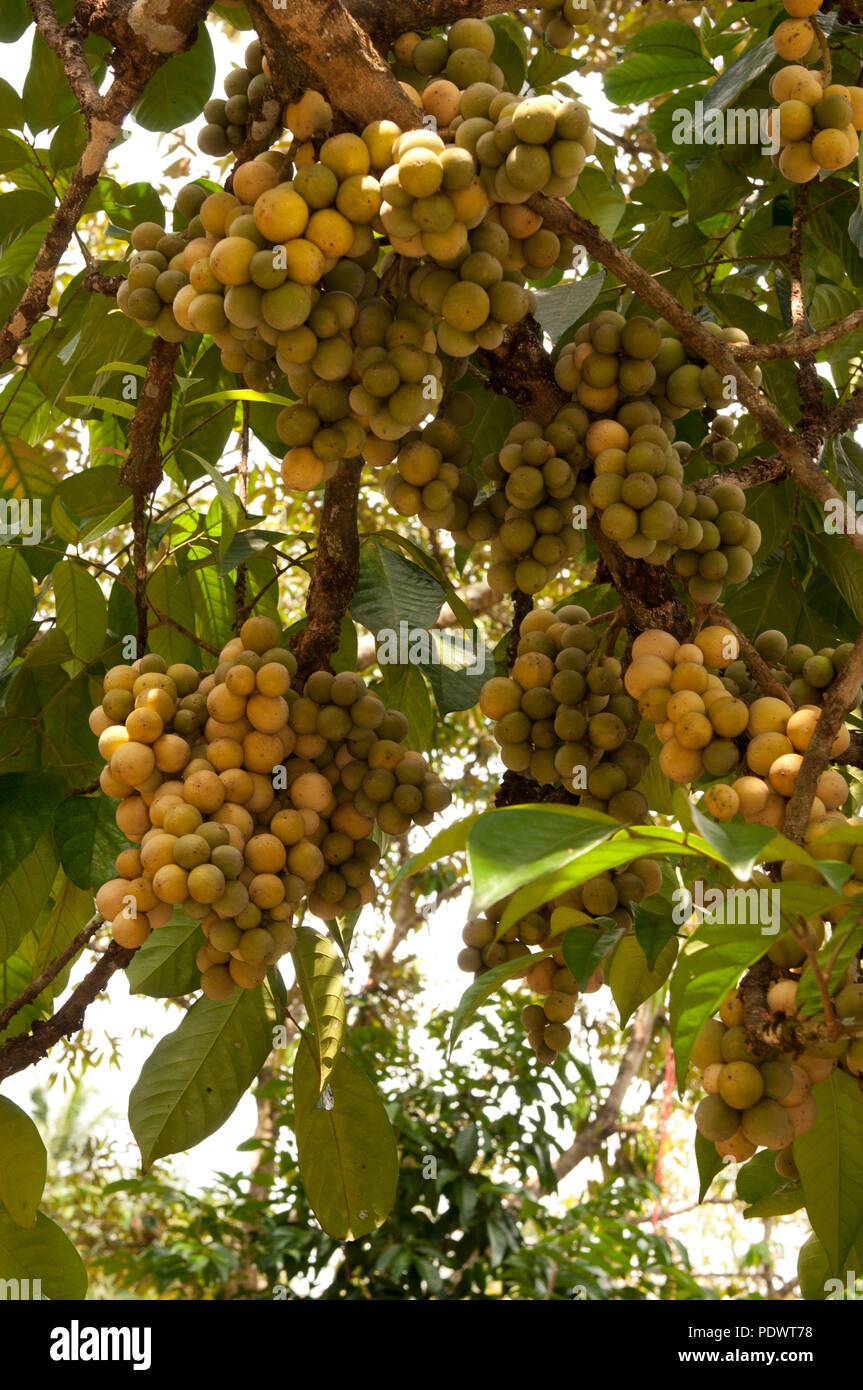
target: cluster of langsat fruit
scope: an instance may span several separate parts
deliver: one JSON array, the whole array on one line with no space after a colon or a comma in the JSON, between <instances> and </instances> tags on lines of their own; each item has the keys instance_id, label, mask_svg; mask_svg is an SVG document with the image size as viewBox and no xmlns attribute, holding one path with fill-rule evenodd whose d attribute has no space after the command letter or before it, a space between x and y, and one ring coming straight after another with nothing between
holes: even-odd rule
<instances>
[{"instance_id":1,"label":"cluster of langsat fruit","mask_svg":"<svg viewBox=\"0 0 863 1390\"><path fill-rule=\"evenodd\" d=\"M820 705L846 664L853 651L853 642L840 642L817 649L805 643L789 643L785 634L778 630L768 630L755 637L754 646L759 654L769 666L775 679L786 688L795 706ZM742 693L752 690L753 686L746 667L740 662L725 672L738 682ZM863 702L863 687L860 687L852 699L850 709L857 710Z\"/></svg>"},{"instance_id":2,"label":"cluster of langsat fruit","mask_svg":"<svg viewBox=\"0 0 863 1390\"><path fill-rule=\"evenodd\" d=\"M357 910L373 896L372 872L381 857L373 828L400 835L414 824L426 825L450 803L450 793L421 756L406 749L407 721L401 712L388 710L355 673L312 672L301 694L292 687L296 659L280 645L281 631L272 618L252 617L222 651L216 671L201 673L186 665L168 667L157 654L106 672L103 700L90 719L106 764L99 781L105 794L118 800L117 825L135 845L119 853L116 878L99 888L96 903L120 945L136 949L179 908L186 917L201 921L206 941L197 956L205 994L223 998L237 985L250 989L262 981L269 965L294 946L293 918L302 906L327 921Z\"/></svg>"},{"instance_id":3,"label":"cluster of langsat fruit","mask_svg":"<svg viewBox=\"0 0 863 1390\"><path fill-rule=\"evenodd\" d=\"M559 784L578 798L581 805L608 813L623 824L641 823L649 812L646 798L636 788L650 765L648 751L630 738L630 730L639 718L635 702L623 691L621 662L601 649L600 627L581 606L568 604L558 610L534 608L521 622L515 660L509 676L495 676L485 683L480 698L480 710L494 722L494 737L500 747L502 761L508 770L527 775L545 787Z\"/></svg>"},{"instance_id":4,"label":"cluster of langsat fruit","mask_svg":"<svg viewBox=\"0 0 863 1390\"><path fill-rule=\"evenodd\" d=\"M494 485L491 494L476 505L466 521L463 534L468 543L489 542L491 562L486 578L491 588L503 594L517 589L529 595L537 594L583 546L583 537L573 525L577 477L585 456L581 440L588 424L585 412L574 406L564 409L546 430L531 421L521 421L510 430L501 450L483 459L482 470Z\"/></svg>"},{"instance_id":5,"label":"cluster of langsat fruit","mask_svg":"<svg viewBox=\"0 0 863 1390\"><path fill-rule=\"evenodd\" d=\"M559 941L570 926L591 926L597 917L608 916L627 931L633 929L632 906L660 890L661 872L656 860L640 859L594 877L569 890L541 908L528 913L501 932L499 927L508 899L496 904L481 916L468 923L461 933L464 946L458 957L459 968L478 977L497 965L525 958L524 968L513 978L522 979L538 1000L524 1005L520 1019L539 1063L547 1066L572 1043L569 1024L581 991L566 964ZM586 994L597 992L605 982L602 967L598 966L582 992ZM529 963L534 950L553 952Z\"/></svg>"},{"instance_id":6,"label":"cluster of langsat fruit","mask_svg":"<svg viewBox=\"0 0 863 1390\"><path fill-rule=\"evenodd\" d=\"M817 1104L810 1088L829 1077L838 1064L855 1077L863 1075L863 1037L854 1034L863 1027L863 984L854 981L854 965L833 999L834 1015L850 1031L835 1038L824 1035L822 1013L804 1021L798 1018L796 1000L800 972L791 967L768 987L766 1000L774 1030L788 1039L787 1051L782 1047L754 1050L747 1038L742 1000L738 991L732 992L720 1006L718 1017L707 1020L695 1038L691 1058L706 1094L695 1110L697 1131L714 1143L719 1156L738 1163L747 1160L761 1147L775 1151L776 1172L791 1181L798 1178L793 1151L794 1138L810 1129L817 1117ZM801 968L806 955L801 948L794 964Z\"/></svg>"},{"instance_id":7,"label":"cluster of langsat fruit","mask_svg":"<svg viewBox=\"0 0 863 1390\"><path fill-rule=\"evenodd\" d=\"M814 17L820 6L820 0L783 0L789 16L778 25L772 36L775 51L787 64L775 73L770 82L771 95L778 105L771 118L778 123L778 134L781 147L776 162L782 174L792 182L807 183L824 171L835 171L845 167L858 157L859 131L863 128L863 90L859 86L831 83L829 71L816 71L810 66L822 57L822 44L826 52L826 41Z\"/></svg>"}]
</instances>

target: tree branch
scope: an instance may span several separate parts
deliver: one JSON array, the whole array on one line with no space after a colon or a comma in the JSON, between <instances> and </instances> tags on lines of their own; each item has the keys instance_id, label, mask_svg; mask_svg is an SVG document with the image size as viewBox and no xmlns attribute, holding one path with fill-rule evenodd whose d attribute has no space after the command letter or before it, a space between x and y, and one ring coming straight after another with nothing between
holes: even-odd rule
<instances>
[{"instance_id":1,"label":"tree branch","mask_svg":"<svg viewBox=\"0 0 863 1390\"><path fill-rule=\"evenodd\" d=\"M12 1018L23 1008L33 1001L79 952L95 934L105 920L97 913L76 935L63 951L48 964L43 971L0 1012L0 1035L5 1032Z\"/></svg>"},{"instance_id":2,"label":"tree branch","mask_svg":"<svg viewBox=\"0 0 863 1390\"><path fill-rule=\"evenodd\" d=\"M294 637L291 645L298 662L298 678L302 683L312 671L327 666L340 641L342 620L355 591L359 575L359 539L357 525L358 498L363 459L344 460L335 474L325 485L313 574L306 601L308 625Z\"/></svg>"},{"instance_id":3,"label":"tree branch","mask_svg":"<svg viewBox=\"0 0 863 1390\"><path fill-rule=\"evenodd\" d=\"M101 99L81 44L85 31L74 21L65 28L59 24L51 0L26 0L40 34L62 63L66 78L80 108L85 117L97 111Z\"/></svg>"},{"instance_id":4,"label":"tree branch","mask_svg":"<svg viewBox=\"0 0 863 1390\"><path fill-rule=\"evenodd\" d=\"M60 1009L47 1021L36 1021L31 1032L11 1039L0 1048L0 1080L17 1073L42 1059L54 1044L64 1037L70 1036L82 1028L87 1008L104 988L111 976L119 969L125 968L135 954L134 950L125 949L113 940L91 971L80 983Z\"/></svg>"},{"instance_id":5,"label":"tree branch","mask_svg":"<svg viewBox=\"0 0 863 1390\"><path fill-rule=\"evenodd\" d=\"M726 627L738 638L740 649L740 656L754 680L765 693L782 700L793 708L793 702L786 688L775 679L769 667L744 632L733 622L719 605L712 605L706 610L706 615L710 622Z\"/></svg>"},{"instance_id":6,"label":"tree branch","mask_svg":"<svg viewBox=\"0 0 863 1390\"><path fill-rule=\"evenodd\" d=\"M783 832L789 839L801 842L809 817L818 780L829 759L829 750L863 680L863 629L854 644L854 649L824 699L819 717L799 770L793 793L787 808Z\"/></svg>"},{"instance_id":7,"label":"tree branch","mask_svg":"<svg viewBox=\"0 0 863 1390\"><path fill-rule=\"evenodd\" d=\"M423 31L467 17L487 17L510 12L513 8L512 0L347 0L346 7L354 18L378 42L390 40L407 31Z\"/></svg>"},{"instance_id":8,"label":"tree branch","mask_svg":"<svg viewBox=\"0 0 863 1390\"><path fill-rule=\"evenodd\" d=\"M249 0L248 8L254 24L268 47L283 47L308 74L312 84L327 92L331 104L361 128L373 118L390 118L404 130L422 125L422 109L411 101L370 39L369 35L351 15L340 0L304 0L285 9L275 9L259 0Z\"/></svg>"}]
</instances>

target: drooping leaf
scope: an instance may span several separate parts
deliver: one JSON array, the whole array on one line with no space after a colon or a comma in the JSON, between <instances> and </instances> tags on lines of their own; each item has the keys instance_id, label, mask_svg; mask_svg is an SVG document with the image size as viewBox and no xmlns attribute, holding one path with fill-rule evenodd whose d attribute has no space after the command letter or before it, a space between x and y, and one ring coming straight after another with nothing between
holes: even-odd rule
<instances>
[{"instance_id":1,"label":"drooping leaf","mask_svg":"<svg viewBox=\"0 0 863 1390\"><path fill-rule=\"evenodd\" d=\"M25 1229L13 1222L8 1212L0 1208L0 1279L21 1281L27 1280L31 1298L35 1296L34 1285L41 1290L41 1296L56 1300L83 1300L87 1291L88 1279L84 1263L74 1246L58 1225L41 1212L37 1216L34 1225Z\"/></svg>"},{"instance_id":2,"label":"drooping leaf","mask_svg":"<svg viewBox=\"0 0 863 1390\"><path fill-rule=\"evenodd\" d=\"M626 935L617 945L606 972L606 981L609 985L620 1017L621 1026L625 1026L639 1005L651 997L668 979L677 957L678 947L676 936L672 936L660 950L653 969L648 966L648 961L639 939L633 935Z\"/></svg>"},{"instance_id":3,"label":"drooping leaf","mask_svg":"<svg viewBox=\"0 0 863 1390\"><path fill-rule=\"evenodd\" d=\"M308 927L300 926L297 930L297 943L292 956L306 1009L311 1033L305 1035L305 1042L311 1050L319 1076L319 1095L324 1089L338 1060L345 1023L346 1012L342 964L332 943L328 938Z\"/></svg>"},{"instance_id":4,"label":"drooping leaf","mask_svg":"<svg viewBox=\"0 0 863 1390\"><path fill-rule=\"evenodd\" d=\"M824 1248L831 1276L842 1277L850 1250L863 1241L863 1101L855 1079L837 1068L829 1078L813 1086L812 1094L817 1106L816 1118L810 1129L794 1138L794 1158L802 1181L807 1213L813 1230Z\"/></svg>"},{"instance_id":5,"label":"drooping leaf","mask_svg":"<svg viewBox=\"0 0 863 1390\"><path fill-rule=\"evenodd\" d=\"M196 992L200 985L200 972L196 964L197 953L204 941L199 922L181 918L154 931L134 956L125 971L131 992L158 998L176 998Z\"/></svg>"},{"instance_id":6,"label":"drooping leaf","mask_svg":"<svg viewBox=\"0 0 863 1390\"><path fill-rule=\"evenodd\" d=\"M44 1188L47 1171L47 1151L37 1128L31 1118L8 1097L0 1096L0 1199L8 1215L16 1225L25 1228L33 1227Z\"/></svg>"},{"instance_id":7,"label":"drooping leaf","mask_svg":"<svg viewBox=\"0 0 863 1390\"><path fill-rule=\"evenodd\" d=\"M316 1061L308 1048L301 1044L297 1052L293 1074L299 1170L308 1200L324 1231L338 1241L351 1241L375 1231L386 1219L395 1201L398 1178L398 1155L395 1137L384 1104L375 1088L356 1064L341 1054L322 1098L318 1088L319 1075Z\"/></svg>"}]
</instances>

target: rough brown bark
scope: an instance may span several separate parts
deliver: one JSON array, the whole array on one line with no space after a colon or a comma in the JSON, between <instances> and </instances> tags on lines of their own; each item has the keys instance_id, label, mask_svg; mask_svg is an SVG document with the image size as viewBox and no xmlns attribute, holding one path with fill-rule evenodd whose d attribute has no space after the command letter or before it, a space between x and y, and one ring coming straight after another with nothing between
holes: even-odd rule
<instances>
[{"instance_id":1,"label":"rough brown bark","mask_svg":"<svg viewBox=\"0 0 863 1390\"><path fill-rule=\"evenodd\" d=\"M359 540L357 526L358 495L363 463L362 458L344 461L325 487L318 534L318 544L311 583L307 596L306 607L309 623L293 640L292 647L298 662L298 679L302 683L312 671L326 667L340 640L341 624L356 588L359 574Z\"/></svg>"}]
</instances>

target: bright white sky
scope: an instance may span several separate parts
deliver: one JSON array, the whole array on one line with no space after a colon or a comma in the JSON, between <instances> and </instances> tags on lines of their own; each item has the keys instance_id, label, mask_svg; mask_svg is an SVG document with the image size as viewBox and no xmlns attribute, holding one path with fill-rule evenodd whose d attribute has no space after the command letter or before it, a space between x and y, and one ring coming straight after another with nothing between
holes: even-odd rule
<instances>
[{"instance_id":1,"label":"bright white sky","mask_svg":"<svg viewBox=\"0 0 863 1390\"><path fill-rule=\"evenodd\" d=\"M102 1063L87 1075L92 1094L90 1132L110 1136L126 1158L130 1175L137 1171L138 1153L125 1116L128 1093L156 1041L179 1025L180 1014L154 1000L130 995L124 974L112 979L109 998L89 1008L87 1019L94 1049L103 1053ZM399 952L418 956L425 982L414 1044L426 1069L440 1068L438 1060L425 1035L424 1020L441 1010L453 1011L469 979L455 965L469 899L468 892L444 904L431 923L411 935ZM114 152L109 170L120 182L147 179L171 195L192 178L214 175L213 162L197 151L196 135L202 121L187 128L185 144L179 147L176 135L155 136L128 123L129 139ZM256 1119L254 1101L247 1095L222 1129L187 1155L171 1159L172 1170L189 1190L205 1189L216 1171L236 1172L249 1169L252 1157L235 1149L253 1133ZM695 1271L733 1272L750 1243L759 1238L760 1226L740 1219L725 1224L722 1241L704 1231L704 1215L696 1210L673 1221L668 1229L688 1246ZM663 1165L672 1208L688 1206L697 1200L690 1119L673 1107L669 1127L671 1143ZM392 924L371 906L360 928L352 956L356 964L346 988L362 987L367 977L361 942L385 939ZM237 35L234 41L211 25L218 66L215 95L221 94L221 80L233 64L241 63L249 35ZM619 127L620 117L605 99L598 76L578 82L579 94L588 102L596 122L608 131ZM17 89L29 63L30 38L25 36L18 44L0 46L0 74ZM5 1082L4 1092L26 1108L35 1077L44 1085L58 1062L55 1058ZM781 1223L788 1236L788 1252L780 1264L781 1278L791 1277L801 1239L799 1223L793 1217ZM596 1162L581 1165L562 1186L561 1198L576 1197L599 1172ZM611 1017L613 1007L607 989L587 999L591 1016ZM162 170L183 155L190 155L190 169L180 179L166 180ZM110 1067L108 1037L120 1041L121 1067ZM459 1043L461 1058L471 1055L470 1029ZM441 771L457 784L461 769L454 765ZM417 851L426 843L428 831L414 831ZM73 976L73 985L91 963L86 958ZM58 1085L53 1093L55 1111L63 1105ZM80 263L74 252L67 264L76 269ZM288 984L292 982L290 964L283 962ZM599 1070L600 1080L609 1081L612 1073ZM260 451L257 462L264 467L266 455Z\"/></svg>"}]
</instances>

